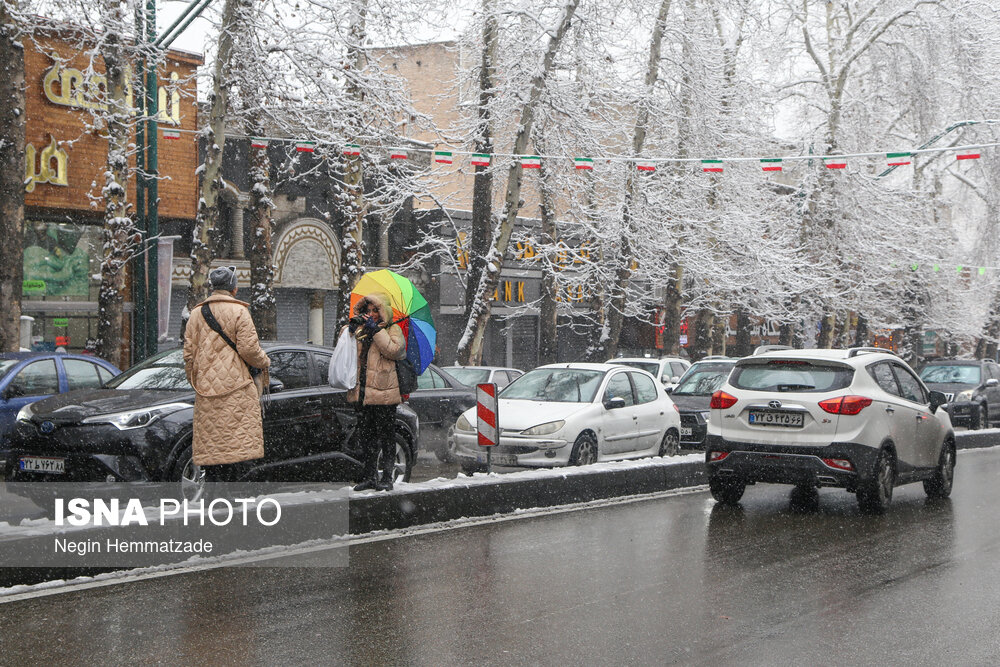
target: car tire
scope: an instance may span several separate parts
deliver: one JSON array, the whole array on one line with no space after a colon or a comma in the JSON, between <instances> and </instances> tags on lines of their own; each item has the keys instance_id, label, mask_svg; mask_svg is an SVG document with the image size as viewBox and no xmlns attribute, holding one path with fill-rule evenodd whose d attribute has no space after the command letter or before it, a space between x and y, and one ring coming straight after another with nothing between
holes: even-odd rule
<instances>
[{"instance_id":1,"label":"car tire","mask_svg":"<svg viewBox=\"0 0 1000 667\"><path fill-rule=\"evenodd\" d=\"M409 482L414 464L414 458L408 442L405 437L398 433L395 435L396 453L393 474L393 482ZM379 453L379 459L378 470L382 470L381 457Z\"/></svg>"},{"instance_id":2,"label":"car tire","mask_svg":"<svg viewBox=\"0 0 1000 667\"><path fill-rule=\"evenodd\" d=\"M709 481L709 489L714 499L719 503L725 505L737 505L744 493L746 488L746 483L736 480L717 477L711 477Z\"/></svg>"},{"instance_id":3,"label":"car tire","mask_svg":"<svg viewBox=\"0 0 1000 667\"><path fill-rule=\"evenodd\" d=\"M944 443L938 465L933 478L923 481L923 487L928 497L935 498L949 498L953 485L956 456L954 444L949 441Z\"/></svg>"},{"instance_id":4,"label":"car tire","mask_svg":"<svg viewBox=\"0 0 1000 667\"><path fill-rule=\"evenodd\" d=\"M978 404L977 408L970 421L970 430L979 430L988 428L989 424L989 418L987 408L985 404Z\"/></svg>"},{"instance_id":5,"label":"car tire","mask_svg":"<svg viewBox=\"0 0 1000 667\"><path fill-rule=\"evenodd\" d=\"M667 429L661 442L658 455L661 456L677 456L680 452L680 446L679 435L677 431L673 429Z\"/></svg>"},{"instance_id":6,"label":"car tire","mask_svg":"<svg viewBox=\"0 0 1000 667\"><path fill-rule=\"evenodd\" d=\"M864 513L877 514L885 512L891 503L896 476L895 465L895 460L891 452L883 448L877 457L872 477L861 484L857 491L857 500L860 508Z\"/></svg>"},{"instance_id":7,"label":"car tire","mask_svg":"<svg viewBox=\"0 0 1000 667\"><path fill-rule=\"evenodd\" d=\"M453 424L448 430L444 442L440 443L434 452L439 461L446 463L452 463L456 460L455 453L455 445L454 438L455 428Z\"/></svg>"},{"instance_id":8,"label":"car tire","mask_svg":"<svg viewBox=\"0 0 1000 667\"><path fill-rule=\"evenodd\" d=\"M205 472L193 462L192 445L187 445L181 452L172 469L169 481L180 483L180 498L192 502L196 501L204 497L205 485Z\"/></svg>"},{"instance_id":9,"label":"car tire","mask_svg":"<svg viewBox=\"0 0 1000 667\"><path fill-rule=\"evenodd\" d=\"M592 464L597 462L598 458L598 443L595 437L590 432L586 432L579 435L574 444L569 460L569 464L573 466L579 466Z\"/></svg>"}]
</instances>

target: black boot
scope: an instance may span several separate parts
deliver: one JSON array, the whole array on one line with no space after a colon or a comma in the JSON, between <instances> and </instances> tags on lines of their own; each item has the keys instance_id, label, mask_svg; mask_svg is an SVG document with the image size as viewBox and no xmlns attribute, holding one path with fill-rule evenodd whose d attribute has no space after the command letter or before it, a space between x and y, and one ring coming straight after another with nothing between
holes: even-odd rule
<instances>
[{"instance_id":1,"label":"black boot","mask_svg":"<svg viewBox=\"0 0 1000 667\"><path fill-rule=\"evenodd\" d=\"M393 471L384 471L380 480L376 485L376 490L387 491L392 491L394 487L393 484Z\"/></svg>"},{"instance_id":2,"label":"black boot","mask_svg":"<svg viewBox=\"0 0 1000 667\"><path fill-rule=\"evenodd\" d=\"M381 489L380 482L373 478L369 478L354 486L352 490L359 491L363 491L370 490Z\"/></svg>"}]
</instances>

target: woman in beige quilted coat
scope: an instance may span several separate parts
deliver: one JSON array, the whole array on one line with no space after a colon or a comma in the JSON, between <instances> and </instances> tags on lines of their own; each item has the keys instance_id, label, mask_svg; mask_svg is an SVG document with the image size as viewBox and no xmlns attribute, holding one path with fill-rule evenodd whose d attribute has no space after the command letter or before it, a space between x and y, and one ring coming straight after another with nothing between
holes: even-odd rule
<instances>
[{"instance_id":1,"label":"woman in beige quilted coat","mask_svg":"<svg viewBox=\"0 0 1000 667\"><path fill-rule=\"evenodd\" d=\"M393 472L395 461L395 408L401 401L395 362L406 357L406 343L401 327L391 323L392 312L387 298L379 295L369 295L358 302L348 326L357 339L358 353L358 383L347 395L347 400L356 405L358 416L356 431L366 454L364 479L354 490L391 490L393 486ZM382 479L378 479L378 456L381 451L383 466Z\"/></svg>"},{"instance_id":2,"label":"woman in beige quilted coat","mask_svg":"<svg viewBox=\"0 0 1000 667\"><path fill-rule=\"evenodd\" d=\"M264 451L259 390L250 375L248 366L267 370L270 361L260 345L247 303L236 299L236 282L235 267L221 267L210 271L209 279L214 291L208 298L193 309L186 327L183 353L187 378L196 391L192 446L194 463L203 467L208 482L235 481L250 467L244 462L263 457ZM225 334L235 343L236 351L207 323L201 308L206 303ZM267 385L266 370L262 381Z\"/></svg>"}]
</instances>

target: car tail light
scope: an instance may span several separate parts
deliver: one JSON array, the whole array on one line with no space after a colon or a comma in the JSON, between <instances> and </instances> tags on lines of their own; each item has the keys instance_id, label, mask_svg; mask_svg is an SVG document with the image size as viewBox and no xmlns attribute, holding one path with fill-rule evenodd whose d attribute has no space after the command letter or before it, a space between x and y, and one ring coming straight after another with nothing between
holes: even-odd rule
<instances>
[{"instance_id":1,"label":"car tail light","mask_svg":"<svg viewBox=\"0 0 1000 667\"><path fill-rule=\"evenodd\" d=\"M727 409L732 406L737 402L737 398L721 390L718 390L712 394L710 402L710 409Z\"/></svg>"},{"instance_id":2,"label":"car tail light","mask_svg":"<svg viewBox=\"0 0 1000 667\"><path fill-rule=\"evenodd\" d=\"M709 462L716 462L724 460L729 454L729 452L711 451L709 454Z\"/></svg>"},{"instance_id":3,"label":"car tail light","mask_svg":"<svg viewBox=\"0 0 1000 667\"><path fill-rule=\"evenodd\" d=\"M680 411L679 407L675 404L673 404L673 406L676 412L680 413Z\"/></svg>"},{"instance_id":4,"label":"car tail light","mask_svg":"<svg viewBox=\"0 0 1000 667\"><path fill-rule=\"evenodd\" d=\"M822 458L822 462L829 467L847 471L853 471L854 469L850 461L846 459L838 459Z\"/></svg>"},{"instance_id":5,"label":"car tail light","mask_svg":"<svg viewBox=\"0 0 1000 667\"><path fill-rule=\"evenodd\" d=\"M829 399L819 402L819 407L830 414L851 415L857 415L864 408L872 404L872 399L866 397L854 395L849 395Z\"/></svg>"}]
</instances>

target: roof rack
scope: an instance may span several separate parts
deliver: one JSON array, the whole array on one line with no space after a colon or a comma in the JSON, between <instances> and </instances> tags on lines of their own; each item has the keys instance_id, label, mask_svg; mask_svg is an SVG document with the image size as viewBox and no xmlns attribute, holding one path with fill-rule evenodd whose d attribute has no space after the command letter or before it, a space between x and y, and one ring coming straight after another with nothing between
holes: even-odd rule
<instances>
[{"instance_id":1,"label":"roof rack","mask_svg":"<svg viewBox=\"0 0 1000 667\"><path fill-rule=\"evenodd\" d=\"M861 353L879 353L890 354L894 356L898 356L892 350L884 348L872 347L855 347L849 349L849 353L847 358L852 358Z\"/></svg>"}]
</instances>

